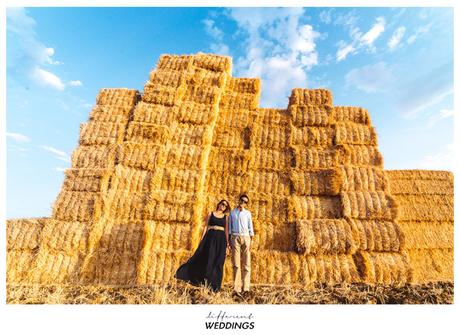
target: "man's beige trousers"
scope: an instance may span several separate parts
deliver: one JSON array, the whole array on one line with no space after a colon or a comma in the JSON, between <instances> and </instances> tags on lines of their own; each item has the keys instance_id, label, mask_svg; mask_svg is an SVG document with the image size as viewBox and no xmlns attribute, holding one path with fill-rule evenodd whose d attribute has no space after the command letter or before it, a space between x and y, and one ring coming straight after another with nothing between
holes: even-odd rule
<instances>
[{"instance_id":1,"label":"man's beige trousers","mask_svg":"<svg viewBox=\"0 0 460 335\"><path fill-rule=\"evenodd\" d=\"M250 272L251 268L250 249L250 245L251 241L250 236L231 235L232 249L232 258L234 281L234 290L237 292L245 291L249 291L250 285Z\"/></svg>"}]
</instances>

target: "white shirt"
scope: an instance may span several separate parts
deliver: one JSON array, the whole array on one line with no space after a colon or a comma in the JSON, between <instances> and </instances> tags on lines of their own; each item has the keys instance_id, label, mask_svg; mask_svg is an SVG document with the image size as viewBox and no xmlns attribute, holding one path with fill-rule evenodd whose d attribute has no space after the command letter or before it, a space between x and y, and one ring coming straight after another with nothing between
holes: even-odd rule
<instances>
[{"instance_id":1,"label":"white shirt","mask_svg":"<svg viewBox=\"0 0 460 335\"><path fill-rule=\"evenodd\" d=\"M245 236L254 236L254 232L251 212L245 208L240 211L237 207L230 212L229 223L229 234Z\"/></svg>"}]
</instances>

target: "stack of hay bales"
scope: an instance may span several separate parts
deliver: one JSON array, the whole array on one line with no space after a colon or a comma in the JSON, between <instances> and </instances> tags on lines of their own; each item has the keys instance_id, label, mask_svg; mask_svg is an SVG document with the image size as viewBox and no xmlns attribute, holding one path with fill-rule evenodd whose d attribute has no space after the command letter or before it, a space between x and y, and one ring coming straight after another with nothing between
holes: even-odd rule
<instances>
[{"instance_id":1,"label":"stack of hay bales","mask_svg":"<svg viewBox=\"0 0 460 335\"><path fill-rule=\"evenodd\" d=\"M65 283L78 281L82 264L88 250L88 237L90 231L102 217L103 207L108 189L109 181L114 168L118 146L124 141L125 129L134 106L139 98L137 90L121 89L102 89L97 96L96 104L92 110L88 122L81 125L80 130L80 145L72 154L72 167L65 172L65 179L60 193L54 205L52 217L44 225L40 247L31 276L36 281L42 283Z\"/></svg>"},{"instance_id":2,"label":"stack of hay bales","mask_svg":"<svg viewBox=\"0 0 460 335\"><path fill-rule=\"evenodd\" d=\"M43 226L48 219L46 218L41 218L39 219L17 219L7 220L6 230L7 248L7 266L6 281L10 284L17 284L31 281L30 280L29 275L29 271L33 264L39 250Z\"/></svg>"},{"instance_id":3,"label":"stack of hay bales","mask_svg":"<svg viewBox=\"0 0 460 335\"><path fill-rule=\"evenodd\" d=\"M405 244L403 249L408 255L410 264L413 269L413 276L412 281L417 284L438 281L454 281L454 253L453 249L454 233L454 200L453 173L445 171L410 170L391 170L386 172L390 185L390 191L397 201L399 210L399 224L405 237Z\"/></svg>"}]
</instances>

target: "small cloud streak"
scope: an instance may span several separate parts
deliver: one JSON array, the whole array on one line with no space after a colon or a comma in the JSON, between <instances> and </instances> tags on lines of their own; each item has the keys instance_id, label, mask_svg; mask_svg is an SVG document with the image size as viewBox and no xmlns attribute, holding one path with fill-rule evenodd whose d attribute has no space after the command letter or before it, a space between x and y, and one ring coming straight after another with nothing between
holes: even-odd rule
<instances>
[{"instance_id":1,"label":"small cloud streak","mask_svg":"<svg viewBox=\"0 0 460 335\"><path fill-rule=\"evenodd\" d=\"M44 145L40 145L39 147L53 154L55 158L59 159L66 162L70 162L70 156L66 153L53 147Z\"/></svg>"},{"instance_id":2,"label":"small cloud streak","mask_svg":"<svg viewBox=\"0 0 460 335\"><path fill-rule=\"evenodd\" d=\"M83 83L79 80L71 80L73 81L69 81L68 84L69 86L78 87L83 86Z\"/></svg>"},{"instance_id":3,"label":"small cloud streak","mask_svg":"<svg viewBox=\"0 0 460 335\"><path fill-rule=\"evenodd\" d=\"M385 62L380 62L376 64L364 66L360 68L355 68L348 72L345 78L347 86L353 86L360 90L365 92L370 93L381 91L387 91L394 79L392 72L387 66Z\"/></svg>"},{"instance_id":4,"label":"small cloud streak","mask_svg":"<svg viewBox=\"0 0 460 335\"><path fill-rule=\"evenodd\" d=\"M394 32L392 36L388 42L388 47L391 49L389 50L393 50L400 45L400 43L405 33L406 29L404 26L401 26Z\"/></svg>"},{"instance_id":5,"label":"small cloud streak","mask_svg":"<svg viewBox=\"0 0 460 335\"><path fill-rule=\"evenodd\" d=\"M452 171L454 166L454 143L449 143L436 154L428 155L425 156L420 164L421 169L443 170L447 170Z\"/></svg>"},{"instance_id":6,"label":"small cloud streak","mask_svg":"<svg viewBox=\"0 0 460 335\"><path fill-rule=\"evenodd\" d=\"M58 76L51 72L38 67L35 67L32 72L31 76L35 81L38 84L45 87L48 86L60 91L62 91L65 89L65 85Z\"/></svg>"},{"instance_id":7,"label":"small cloud streak","mask_svg":"<svg viewBox=\"0 0 460 335\"><path fill-rule=\"evenodd\" d=\"M26 142L30 142L30 138L27 136L23 134L19 133L10 132L6 132L7 139L8 138L9 138L17 142L25 143Z\"/></svg>"}]
</instances>

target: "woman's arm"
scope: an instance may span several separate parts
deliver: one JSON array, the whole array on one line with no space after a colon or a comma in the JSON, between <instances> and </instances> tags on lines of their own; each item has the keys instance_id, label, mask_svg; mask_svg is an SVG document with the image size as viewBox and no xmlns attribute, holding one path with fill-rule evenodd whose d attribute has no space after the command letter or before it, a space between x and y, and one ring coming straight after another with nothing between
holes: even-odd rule
<instances>
[{"instance_id":1,"label":"woman's arm","mask_svg":"<svg viewBox=\"0 0 460 335\"><path fill-rule=\"evenodd\" d=\"M229 225L228 227L229 221L228 216L226 216L225 229L225 234L227 242L227 246L229 246Z\"/></svg>"},{"instance_id":2,"label":"woman's arm","mask_svg":"<svg viewBox=\"0 0 460 335\"><path fill-rule=\"evenodd\" d=\"M205 225L201 239L203 239L204 235L206 234L209 221L210 216L209 212L205 218L204 223L205 221Z\"/></svg>"}]
</instances>

